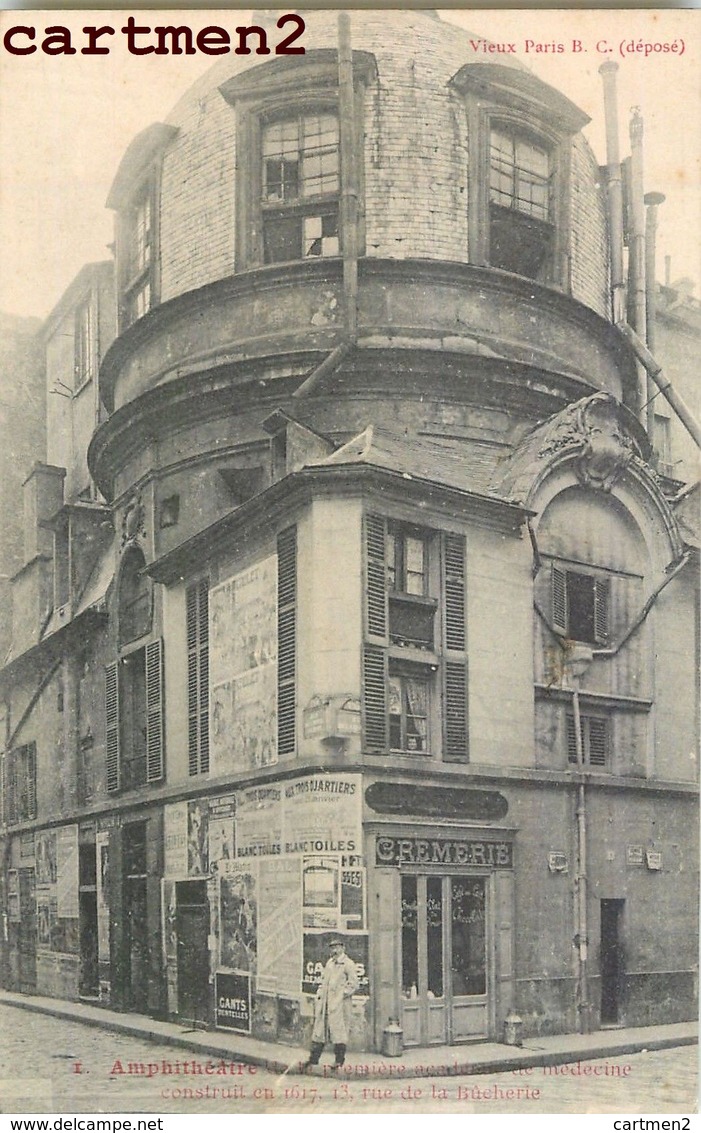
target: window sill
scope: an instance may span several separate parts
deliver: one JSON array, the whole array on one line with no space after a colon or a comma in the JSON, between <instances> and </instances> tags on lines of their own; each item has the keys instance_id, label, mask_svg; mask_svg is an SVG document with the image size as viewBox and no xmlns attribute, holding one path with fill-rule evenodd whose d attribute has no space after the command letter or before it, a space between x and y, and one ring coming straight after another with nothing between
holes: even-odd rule
<instances>
[{"instance_id":1,"label":"window sill","mask_svg":"<svg viewBox=\"0 0 701 1133\"><path fill-rule=\"evenodd\" d=\"M391 642L388 651L389 659L406 662L436 671L439 666L439 658L435 651L417 646L408 644L404 645L397 642Z\"/></svg>"}]
</instances>

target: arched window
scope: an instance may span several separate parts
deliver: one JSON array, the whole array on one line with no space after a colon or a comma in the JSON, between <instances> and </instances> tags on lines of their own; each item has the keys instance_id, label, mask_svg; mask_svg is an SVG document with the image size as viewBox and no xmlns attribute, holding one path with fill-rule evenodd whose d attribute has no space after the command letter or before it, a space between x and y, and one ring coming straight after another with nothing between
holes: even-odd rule
<instances>
[{"instance_id":1,"label":"arched window","mask_svg":"<svg viewBox=\"0 0 701 1133\"><path fill-rule=\"evenodd\" d=\"M150 633L152 620L151 582L144 572L145 564L144 554L134 547L126 553L122 566L119 583L118 618L118 639L121 647Z\"/></svg>"}]
</instances>

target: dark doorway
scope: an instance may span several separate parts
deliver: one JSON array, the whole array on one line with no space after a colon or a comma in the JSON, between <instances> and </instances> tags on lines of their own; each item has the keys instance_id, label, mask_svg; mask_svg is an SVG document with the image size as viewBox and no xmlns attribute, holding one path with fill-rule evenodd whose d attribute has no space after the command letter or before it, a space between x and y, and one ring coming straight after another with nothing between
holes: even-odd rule
<instances>
[{"instance_id":1,"label":"dark doorway","mask_svg":"<svg viewBox=\"0 0 701 1133\"><path fill-rule=\"evenodd\" d=\"M81 997L97 998L99 994L98 959L98 942L96 856L96 847L94 842L79 845L79 877L80 881L79 898L80 930L80 983L79 992Z\"/></svg>"},{"instance_id":2,"label":"dark doorway","mask_svg":"<svg viewBox=\"0 0 701 1133\"><path fill-rule=\"evenodd\" d=\"M211 1014L211 989L209 981L209 965L208 938L210 925L209 908L206 893L206 881L183 881L176 884L177 975L178 983L178 1013L182 1021L209 1023Z\"/></svg>"},{"instance_id":3,"label":"dark doorway","mask_svg":"<svg viewBox=\"0 0 701 1133\"><path fill-rule=\"evenodd\" d=\"M147 919L147 874L146 851L146 823L134 823L124 827L124 878L125 974L124 983L125 1005L127 1010L146 1012L148 1004L148 971L149 957Z\"/></svg>"},{"instance_id":4,"label":"dark doorway","mask_svg":"<svg viewBox=\"0 0 701 1133\"><path fill-rule=\"evenodd\" d=\"M19 990L24 993L35 993L37 984L37 932L36 917L35 872L32 867L18 869L19 885L20 918L19 933Z\"/></svg>"},{"instance_id":5,"label":"dark doorway","mask_svg":"<svg viewBox=\"0 0 701 1133\"><path fill-rule=\"evenodd\" d=\"M601 932L600 955L601 987L601 1025L612 1025L620 1022L624 973L624 960L622 944L622 928L624 899L601 899Z\"/></svg>"}]
</instances>

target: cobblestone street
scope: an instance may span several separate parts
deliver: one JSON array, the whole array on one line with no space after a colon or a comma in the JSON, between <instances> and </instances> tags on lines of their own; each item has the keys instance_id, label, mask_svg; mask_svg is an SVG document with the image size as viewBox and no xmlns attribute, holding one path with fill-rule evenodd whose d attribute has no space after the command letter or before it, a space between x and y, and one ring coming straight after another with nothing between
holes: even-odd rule
<instances>
[{"instance_id":1,"label":"cobblestone street","mask_svg":"<svg viewBox=\"0 0 701 1133\"><path fill-rule=\"evenodd\" d=\"M244 1113L410 1112L415 1113L692 1113L697 1107L697 1047L689 1046L561 1066L466 1077L364 1080L360 1069L338 1081L331 1077L304 1078L292 1073L281 1078L258 1067L224 1064L227 1072L192 1074L193 1062L203 1068L207 1059L180 1049L2 1005L0 1107L4 1113ZM153 1064L152 1077L128 1072L130 1064ZM619 1069L630 1067L624 1077ZM222 1064L210 1060L217 1070Z\"/></svg>"}]
</instances>

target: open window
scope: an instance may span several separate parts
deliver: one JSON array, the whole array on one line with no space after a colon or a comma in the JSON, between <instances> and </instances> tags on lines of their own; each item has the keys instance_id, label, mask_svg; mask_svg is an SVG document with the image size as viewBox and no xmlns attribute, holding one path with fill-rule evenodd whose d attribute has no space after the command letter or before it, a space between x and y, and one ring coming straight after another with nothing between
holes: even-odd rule
<instances>
[{"instance_id":1,"label":"open window","mask_svg":"<svg viewBox=\"0 0 701 1133\"><path fill-rule=\"evenodd\" d=\"M341 119L339 101L337 52L333 49L308 50L302 58L270 60L228 80L219 89L236 114L237 163L236 184L236 270L270 264L340 256L343 237L340 213L341 185ZM349 146L355 153L354 167L358 174L360 230L359 244L362 250L362 154L364 89L376 70L374 57L367 52L353 51L354 106L352 120L348 122Z\"/></svg>"},{"instance_id":2,"label":"open window","mask_svg":"<svg viewBox=\"0 0 701 1133\"><path fill-rule=\"evenodd\" d=\"M552 622L554 628L569 639L594 646L604 646L610 639L611 578L606 574L567 569L553 563L551 577Z\"/></svg>"},{"instance_id":3,"label":"open window","mask_svg":"<svg viewBox=\"0 0 701 1133\"><path fill-rule=\"evenodd\" d=\"M564 96L528 72L493 62L465 64L453 77L450 85L464 97L470 158L468 169L468 261L504 270L564 290L569 290L569 229L572 138L590 119Z\"/></svg>"}]
</instances>

